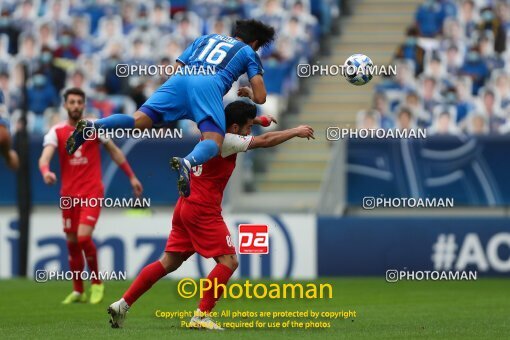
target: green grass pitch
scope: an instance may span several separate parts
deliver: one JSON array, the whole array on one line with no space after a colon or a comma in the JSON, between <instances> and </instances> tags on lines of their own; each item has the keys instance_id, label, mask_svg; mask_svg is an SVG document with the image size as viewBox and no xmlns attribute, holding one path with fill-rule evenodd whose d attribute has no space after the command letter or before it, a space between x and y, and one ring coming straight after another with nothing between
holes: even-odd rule
<instances>
[{"instance_id":1,"label":"green grass pitch","mask_svg":"<svg viewBox=\"0 0 510 340\"><path fill-rule=\"evenodd\" d=\"M121 296L129 282L106 282L106 299L99 305L81 304L64 306L59 303L72 288L69 282L36 283L28 280L0 280L0 338L77 339L93 338L144 339L176 338L181 339L285 339L310 338L314 339L367 338L385 339L440 338L503 339L510 335L510 279L480 279L476 281L452 282L408 282L386 283L384 278L325 278L315 281L331 283L334 288L333 299L313 300L254 300L244 299L219 301L215 310L286 311L304 310L325 311L356 310L357 318L332 320L330 329L231 329L221 332L181 329L179 320L155 318L156 309L169 311L194 310L198 300L179 298L176 292L177 280L164 280L159 282L131 308L123 329L110 329L106 307Z\"/></svg>"}]
</instances>

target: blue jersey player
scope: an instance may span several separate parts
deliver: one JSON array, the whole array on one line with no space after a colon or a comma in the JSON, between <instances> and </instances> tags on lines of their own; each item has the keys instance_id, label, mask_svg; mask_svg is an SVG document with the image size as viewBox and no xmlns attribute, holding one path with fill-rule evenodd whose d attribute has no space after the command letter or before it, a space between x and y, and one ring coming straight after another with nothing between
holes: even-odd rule
<instances>
[{"instance_id":1,"label":"blue jersey player","mask_svg":"<svg viewBox=\"0 0 510 340\"><path fill-rule=\"evenodd\" d=\"M83 130L87 127L106 129L132 128L145 129L182 119L190 119L196 122L202 134L202 139L190 154L183 158L173 157L171 161L172 168L178 172L178 187L180 195L186 197L190 195L189 174L191 167L203 164L218 154L223 142L225 131L225 118L222 98L230 89L232 85L242 74L247 73L251 87L241 87L238 92L239 96L248 97L257 104L263 104L266 99L266 91L262 75L264 71L256 51L273 40L275 32L273 28L255 20L238 20L236 25L233 37L216 34L207 35L197 38L182 54L177 60L176 67L188 71L174 74L145 102L133 116L117 114L93 122L84 120L79 122L75 131L69 138L66 146L69 153L74 153L85 140ZM194 74L193 70L202 71ZM212 69L214 72L204 72Z\"/></svg>"}]
</instances>

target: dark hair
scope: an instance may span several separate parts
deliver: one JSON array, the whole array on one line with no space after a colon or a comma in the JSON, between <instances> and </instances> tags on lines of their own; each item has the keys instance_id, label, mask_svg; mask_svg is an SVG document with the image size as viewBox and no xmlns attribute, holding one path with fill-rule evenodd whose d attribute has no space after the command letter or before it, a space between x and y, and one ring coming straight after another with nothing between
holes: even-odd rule
<instances>
[{"instance_id":1,"label":"dark hair","mask_svg":"<svg viewBox=\"0 0 510 340\"><path fill-rule=\"evenodd\" d=\"M419 96L418 93L414 91L411 91L407 93L406 98L413 97L413 96L418 98L419 100Z\"/></svg>"},{"instance_id":2,"label":"dark hair","mask_svg":"<svg viewBox=\"0 0 510 340\"><path fill-rule=\"evenodd\" d=\"M70 88L65 91L63 95L64 99L64 101L67 101L68 96L71 95L78 95L82 97L85 102L86 97L85 93L82 89L78 88L74 87L76 88Z\"/></svg>"},{"instance_id":3,"label":"dark hair","mask_svg":"<svg viewBox=\"0 0 510 340\"><path fill-rule=\"evenodd\" d=\"M41 47L40 53L45 52L53 52L53 50L47 45L45 45Z\"/></svg>"},{"instance_id":4,"label":"dark hair","mask_svg":"<svg viewBox=\"0 0 510 340\"><path fill-rule=\"evenodd\" d=\"M239 126L243 126L247 123L249 119L254 119L257 113L257 109L256 105L243 101L239 100L233 102L229 104L225 107L226 125L227 128L234 124L238 124Z\"/></svg>"},{"instance_id":5,"label":"dark hair","mask_svg":"<svg viewBox=\"0 0 510 340\"><path fill-rule=\"evenodd\" d=\"M417 27L413 25L414 26L409 26L406 31L406 36L418 37L419 35L419 31Z\"/></svg>"},{"instance_id":6,"label":"dark hair","mask_svg":"<svg viewBox=\"0 0 510 340\"><path fill-rule=\"evenodd\" d=\"M459 49L457 45L455 44L450 44L447 49L448 50L452 50L459 51Z\"/></svg>"},{"instance_id":7,"label":"dark hair","mask_svg":"<svg viewBox=\"0 0 510 340\"><path fill-rule=\"evenodd\" d=\"M435 78L430 76L426 76L428 77L424 77L424 82L427 81L431 81L435 86L437 83L437 82Z\"/></svg>"},{"instance_id":8,"label":"dark hair","mask_svg":"<svg viewBox=\"0 0 510 340\"><path fill-rule=\"evenodd\" d=\"M444 108L444 109L440 111L439 117L446 116L450 118L451 118L451 116L450 111L446 108Z\"/></svg>"},{"instance_id":9,"label":"dark hair","mask_svg":"<svg viewBox=\"0 0 510 340\"><path fill-rule=\"evenodd\" d=\"M267 46L274 40L275 36L275 30L274 28L257 20L251 19L249 20L237 20L235 26L234 33L234 37L238 37L245 43L249 44L255 41L258 41L259 47Z\"/></svg>"},{"instance_id":10,"label":"dark hair","mask_svg":"<svg viewBox=\"0 0 510 340\"><path fill-rule=\"evenodd\" d=\"M404 107L401 107L399 111L398 116L399 118L402 115L406 114L410 117L408 118L412 118L412 112L408 107L402 106Z\"/></svg>"},{"instance_id":11,"label":"dark hair","mask_svg":"<svg viewBox=\"0 0 510 340\"><path fill-rule=\"evenodd\" d=\"M487 90L486 90L483 96L485 97L485 96L489 95L493 97L494 99L495 95L495 94L493 90L489 89Z\"/></svg>"}]
</instances>

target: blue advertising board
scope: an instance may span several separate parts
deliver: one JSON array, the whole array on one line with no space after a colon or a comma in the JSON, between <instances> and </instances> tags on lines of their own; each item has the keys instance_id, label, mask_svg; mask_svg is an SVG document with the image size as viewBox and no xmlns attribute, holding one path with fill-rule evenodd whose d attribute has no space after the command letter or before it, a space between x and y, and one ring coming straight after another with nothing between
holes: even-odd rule
<instances>
[{"instance_id":1,"label":"blue advertising board","mask_svg":"<svg viewBox=\"0 0 510 340\"><path fill-rule=\"evenodd\" d=\"M510 204L510 182L508 178L509 158L504 157L510 144L510 136L464 137L431 137L424 139L352 139L348 141L348 160L347 195L349 206L361 206L363 196L442 198L453 198L456 206L501 206Z\"/></svg>"},{"instance_id":2,"label":"blue advertising board","mask_svg":"<svg viewBox=\"0 0 510 340\"><path fill-rule=\"evenodd\" d=\"M384 275L387 270L438 270L450 271L475 270L481 275L510 276L510 219L500 218L344 218L318 217L318 276L349 276Z\"/></svg>"}]
</instances>

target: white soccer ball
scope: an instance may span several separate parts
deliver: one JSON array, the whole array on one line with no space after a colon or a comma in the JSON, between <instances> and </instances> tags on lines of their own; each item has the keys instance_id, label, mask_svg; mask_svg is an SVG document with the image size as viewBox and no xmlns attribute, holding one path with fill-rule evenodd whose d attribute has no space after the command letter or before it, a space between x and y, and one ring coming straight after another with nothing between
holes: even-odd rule
<instances>
[{"instance_id":1,"label":"white soccer ball","mask_svg":"<svg viewBox=\"0 0 510 340\"><path fill-rule=\"evenodd\" d=\"M368 56L361 54L353 54L345 61L344 66L344 75L348 81L352 84L359 86L367 84L372 78L373 74L372 75L374 65L372 61Z\"/></svg>"}]
</instances>

